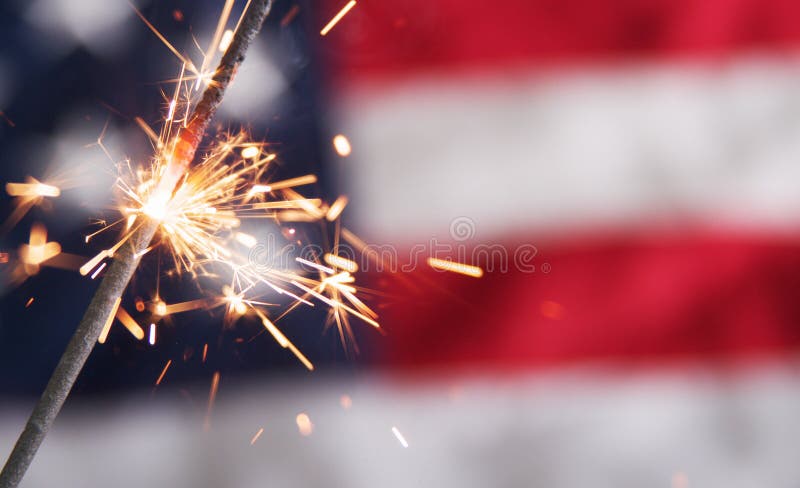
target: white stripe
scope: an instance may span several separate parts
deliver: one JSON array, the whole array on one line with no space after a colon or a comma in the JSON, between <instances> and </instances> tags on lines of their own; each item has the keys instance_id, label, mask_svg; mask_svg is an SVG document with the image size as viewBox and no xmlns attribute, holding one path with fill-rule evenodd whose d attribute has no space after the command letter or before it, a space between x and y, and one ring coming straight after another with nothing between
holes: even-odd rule
<instances>
[{"instance_id":1,"label":"white stripe","mask_svg":"<svg viewBox=\"0 0 800 488\"><path fill-rule=\"evenodd\" d=\"M436 487L480 487L617 488L668 487L676 473L684 473L692 487L766 487L795 486L800 474L796 456L800 425L797 420L800 388L796 362L738 371L700 368L670 373L636 373L629 370L576 369L529 377L520 374L476 377L426 376L425 382L397 382L379 375L354 383L323 375L312 381L231 384L217 401L208 432L203 431L202 407L181 399L177 386L161 385L155 401L145 393L122 401L123 408L111 408L103 402L68 408L43 445L26 478L27 486L134 487L150 486L189 487L208 486L238 488L261 486L381 488ZM10 416L7 401L0 419L0 452L7 454L25 418L25 408ZM306 413L314 427L309 437L298 434L295 416ZM397 427L408 441L408 449L399 442L391 427ZM339 397L347 393L353 402L347 409L340 407ZM253 433L264 427L256 444L251 444Z\"/></svg>"},{"instance_id":2,"label":"white stripe","mask_svg":"<svg viewBox=\"0 0 800 488\"><path fill-rule=\"evenodd\" d=\"M494 74L476 77L438 76L356 93L339 106L336 130L349 136L353 150L343 184L348 190L363 234L400 239L447 235L450 220L464 215L476 221L479 238L524 228L548 230L591 226L634 226L655 220L732 224L739 227L783 228L800 222L800 64L794 59L746 59L722 65L685 64L598 68L539 76L531 72Z\"/></svg>"}]
</instances>

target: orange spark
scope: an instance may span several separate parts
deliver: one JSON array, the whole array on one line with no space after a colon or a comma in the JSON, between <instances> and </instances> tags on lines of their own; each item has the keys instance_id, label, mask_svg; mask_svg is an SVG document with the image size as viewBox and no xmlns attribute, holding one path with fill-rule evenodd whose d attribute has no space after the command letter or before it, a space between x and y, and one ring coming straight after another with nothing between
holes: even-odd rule
<instances>
[{"instance_id":1,"label":"orange spark","mask_svg":"<svg viewBox=\"0 0 800 488\"><path fill-rule=\"evenodd\" d=\"M145 335L144 331L140 325L136 322L124 308L118 307L116 314L116 317L127 329L137 340L142 340Z\"/></svg>"},{"instance_id":2,"label":"orange spark","mask_svg":"<svg viewBox=\"0 0 800 488\"><path fill-rule=\"evenodd\" d=\"M33 178L28 177L30 183L6 183L6 191L8 195L15 197L56 197L60 196L60 189L55 186L39 182Z\"/></svg>"},{"instance_id":3,"label":"orange spark","mask_svg":"<svg viewBox=\"0 0 800 488\"><path fill-rule=\"evenodd\" d=\"M19 256L25 267L25 271L30 275L37 273L39 269L39 265L48 260L58 255L61 251L60 243L54 242L47 242L47 233L45 227L41 224L37 223L32 226L29 239L29 244L20 246L19 251Z\"/></svg>"},{"instance_id":4,"label":"orange spark","mask_svg":"<svg viewBox=\"0 0 800 488\"><path fill-rule=\"evenodd\" d=\"M234 32L228 28L223 34L219 44L219 51L223 53L227 50L231 43L233 39Z\"/></svg>"},{"instance_id":5,"label":"orange spark","mask_svg":"<svg viewBox=\"0 0 800 488\"><path fill-rule=\"evenodd\" d=\"M121 297L117 298L108 317L106 321L99 337L97 341L101 344L105 343L114 319L121 302Z\"/></svg>"},{"instance_id":6,"label":"orange spark","mask_svg":"<svg viewBox=\"0 0 800 488\"><path fill-rule=\"evenodd\" d=\"M483 270L479 267L451 261L435 258L428 258L427 261L432 268L444 271L452 272L472 277L479 278L483 276Z\"/></svg>"},{"instance_id":7,"label":"orange spark","mask_svg":"<svg viewBox=\"0 0 800 488\"><path fill-rule=\"evenodd\" d=\"M210 428L210 422L211 416L217 393L219 384L220 374L218 370L213 374L210 388L209 393L208 405L204 423L204 430L209 432Z\"/></svg>"},{"instance_id":8,"label":"orange spark","mask_svg":"<svg viewBox=\"0 0 800 488\"><path fill-rule=\"evenodd\" d=\"M286 27L296 16L299 13L300 9L299 5L295 4L285 15L280 22L281 27Z\"/></svg>"},{"instance_id":9,"label":"orange spark","mask_svg":"<svg viewBox=\"0 0 800 488\"><path fill-rule=\"evenodd\" d=\"M153 308L154 313L157 315L162 316L167 315L167 307L166 303L159 299L159 300L155 301Z\"/></svg>"},{"instance_id":10,"label":"orange spark","mask_svg":"<svg viewBox=\"0 0 800 488\"><path fill-rule=\"evenodd\" d=\"M172 363L172 359L168 360L157 379L155 385L158 386L162 381L164 377Z\"/></svg>"},{"instance_id":11,"label":"orange spark","mask_svg":"<svg viewBox=\"0 0 800 488\"><path fill-rule=\"evenodd\" d=\"M343 195L338 197L330 207L326 214L326 219L331 222L335 220L339 217L346 206L348 202L348 198Z\"/></svg>"},{"instance_id":12,"label":"orange spark","mask_svg":"<svg viewBox=\"0 0 800 488\"><path fill-rule=\"evenodd\" d=\"M351 260L334 254L326 253L324 256L324 261L332 267L341 269L348 272L353 273L358 270L358 266L356 262Z\"/></svg>"},{"instance_id":13,"label":"orange spark","mask_svg":"<svg viewBox=\"0 0 800 488\"><path fill-rule=\"evenodd\" d=\"M330 30L356 5L356 0L350 0L323 28L320 32L320 35L323 36L327 35Z\"/></svg>"},{"instance_id":14,"label":"orange spark","mask_svg":"<svg viewBox=\"0 0 800 488\"><path fill-rule=\"evenodd\" d=\"M251 438L250 445L254 445L255 443L263 433L264 431L263 427L261 428L259 428L259 429L253 437Z\"/></svg>"}]
</instances>

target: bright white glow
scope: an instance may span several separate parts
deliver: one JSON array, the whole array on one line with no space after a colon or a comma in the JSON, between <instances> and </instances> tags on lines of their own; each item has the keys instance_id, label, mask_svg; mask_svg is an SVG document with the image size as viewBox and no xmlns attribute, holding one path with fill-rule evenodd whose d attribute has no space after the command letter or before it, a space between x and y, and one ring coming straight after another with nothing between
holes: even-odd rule
<instances>
[{"instance_id":1,"label":"bright white glow","mask_svg":"<svg viewBox=\"0 0 800 488\"><path fill-rule=\"evenodd\" d=\"M351 145L347 137L341 134L337 134L332 141L334 147L336 151L339 156L345 157L350 155L352 150Z\"/></svg>"},{"instance_id":2,"label":"bright white glow","mask_svg":"<svg viewBox=\"0 0 800 488\"><path fill-rule=\"evenodd\" d=\"M391 430L397 439L404 448L408 448L410 446L409 445L402 433L400 432L398 428L393 426Z\"/></svg>"}]
</instances>

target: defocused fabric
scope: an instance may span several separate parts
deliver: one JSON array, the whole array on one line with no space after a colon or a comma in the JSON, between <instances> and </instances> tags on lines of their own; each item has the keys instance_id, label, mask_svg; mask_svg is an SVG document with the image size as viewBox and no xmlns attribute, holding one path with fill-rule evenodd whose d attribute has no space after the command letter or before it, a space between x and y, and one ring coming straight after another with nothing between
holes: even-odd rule
<instances>
[{"instance_id":1,"label":"defocused fabric","mask_svg":"<svg viewBox=\"0 0 800 488\"><path fill-rule=\"evenodd\" d=\"M492 4L442 0L404 2L402 6L370 2L358 5L329 36L334 126L350 137L354 152L343 165L342 185L349 191L358 229L369 241L394 247L398 265L412 271L388 285L392 293L383 320L389 333L384 360L403 367L475 368L505 366L524 369L599 357L650 362L672 357L729 358L795 351L800 340L797 278L800 253L799 213L800 94L800 26L785 20L797 15L797 2L774 1L588 2L511 1ZM487 274L480 280L431 272L415 252L420 246L438 257L482 266Z\"/></svg>"},{"instance_id":2,"label":"defocused fabric","mask_svg":"<svg viewBox=\"0 0 800 488\"><path fill-rule=\"evenodd\" d=\"M249 488L266 486L299 487L516 487L520 486L638 488L644 486L792 487L800 476L794 453L800 425L796 418L800 399L796 360L789 365L759 364L740 371L694 367L629 375L613 366L603 365L544 374L532 379L517 375L478 374L470 380L455 377L446 381L368 376L355 383L327 377L316 383L256 382L231 386L223 379L207 433L203 428L206 405L201 398L147 401L145 393L83 409L73 403L49 435L22 486L140 487L144 486ZM27 409L13 413L6 409L0 423L0 450L8 450ZM309 436L301 436L294 420L300 412L307 414L314 428ZM396 426L409 444L405 449L391 431ZM348 409L339 406L341 394L352 399ZM251 446L252 437L263 427L263 432Z\"/></svg>"}]
</instances>

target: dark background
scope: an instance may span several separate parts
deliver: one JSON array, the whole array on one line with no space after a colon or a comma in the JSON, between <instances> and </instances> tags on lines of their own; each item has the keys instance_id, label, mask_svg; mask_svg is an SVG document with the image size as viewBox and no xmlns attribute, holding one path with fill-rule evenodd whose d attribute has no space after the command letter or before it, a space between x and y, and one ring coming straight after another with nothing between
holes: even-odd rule
<instances>
[{"instance_id":1,"label":"dark background","mask_svg":"<svg viewBox=\"0 0 800 488\"><path fill-rule=\"evenodd\" d=\"M41 148L65 125L80 128L100 128L105 125L130 132L135 115L154 124L164 113L159 89L171 90L171 86L157 83L177 75L177 61L162 43L134 16L127 41L111 56L100 56L79 45L53 56L51 41L25 18L25 2L4 2L0 7L0 56L11 85L2 109L7 118L0 125L0 182L23 181L26 176L42 177L48 173L53 155L40 155L30 147ZM78 397L151 387L169 358L173 363L161 388L201 381L205 383L215 370L225 378L275 373L309 376L295 358L264 333L259 321L246 317L223 331L221 310L188 312L174 316L159 328L156 347L135 339L119 324L113 326L107 344L96 347L73 392ZM337 196L330 173L332 133L324 126L320 68L315 45L320 19L310 17L310 3L277 0L257 42L267 47L287 83L275 103L268 104L247 122L254 138L276 144L283 178L314 172L321 177L316 188L303 188L307 195L317 194L330 201ZM92 281L74 272L43 267L39 274L12 288L4 279L0 308L0 397L39 395L100 280ZM103 248L101 243L83 243L95 212L72 203L63 196L34 209L0 241L0 247L12 257L20 243L26 243L32 222L45 223L49 239L60 242L64 251L90 257ZM362 360L347 357L333 331L322 332L326 311L320 307L300 311L281 323L286 333L321 371L353 372ZM223 2L171 1L137 2L138 9L180 50L193 53L190 36L193 27L204 26L211 31ZM195 298L193 287L172 282L163 295L168 303ZM133 313L133 299L141 289L134 282L122 304ZM282 27L279 22L295 4L301 9L293 21ZM12 210L10 199L3 191L0 216L3 220ZM147 153L140 138L129 141L135 155ZM237 123L218 117L218 127L236 127ZM205 365L200 359L204 343L210 344ZM231 16L234 23L242 6L237 3ZM11 263L0 265L7 276ZM86 150L75 144L75 155ZM31 296L36 298L28 308L24 307ZM184 15L182 20L176 19L176 9ZM80 201L80 187L63 192L77 192ZM209 40L198 36L204 46Z\"/></svg>"}]
</instances>

